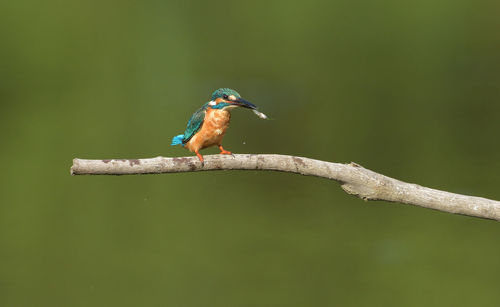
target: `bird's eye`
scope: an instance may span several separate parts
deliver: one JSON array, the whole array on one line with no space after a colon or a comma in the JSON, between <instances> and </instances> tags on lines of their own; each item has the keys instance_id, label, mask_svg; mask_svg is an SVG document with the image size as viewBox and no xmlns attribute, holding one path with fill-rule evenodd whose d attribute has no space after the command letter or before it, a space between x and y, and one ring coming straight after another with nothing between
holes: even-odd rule
<instances>
[{"instance_id":1,"label":"bird's eye","mask_svg":"<svg viewBox=\"0 0 500 307\"><path fill-rule=\"evenodd\" d=\"M224 94L223 97L223 99L227 100L228 99L228 95Z\"/></svg>"}]
</instances>

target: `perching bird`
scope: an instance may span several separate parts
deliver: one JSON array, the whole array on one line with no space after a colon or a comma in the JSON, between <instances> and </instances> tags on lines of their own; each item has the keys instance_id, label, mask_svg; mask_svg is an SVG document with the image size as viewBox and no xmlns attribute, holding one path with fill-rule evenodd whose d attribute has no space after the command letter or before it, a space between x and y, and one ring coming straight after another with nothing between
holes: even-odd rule
<instances>
[{"instance_id":1,"label":"perching bird","mask_svg":"<svg viewBox=\"0 0 500 307\"><path fill-rule=\"evenodd\" d=\"M220 154L232 154L222 147L222 141L225 133L229 125L231 114L229 110L236 107L242 107L252 109L256 115L263 119L267 119L266 115L258 111L256 106L245 100L234 90L227 88L221 88L213 92L212 96L212 100L206 103L191 116L184 134L177 135L172 140L171 145L181 145L197 155L203 165L204 163L203 156L198 152L202 149L217 145L221 151Z\"/></svg>"}]
</instances>

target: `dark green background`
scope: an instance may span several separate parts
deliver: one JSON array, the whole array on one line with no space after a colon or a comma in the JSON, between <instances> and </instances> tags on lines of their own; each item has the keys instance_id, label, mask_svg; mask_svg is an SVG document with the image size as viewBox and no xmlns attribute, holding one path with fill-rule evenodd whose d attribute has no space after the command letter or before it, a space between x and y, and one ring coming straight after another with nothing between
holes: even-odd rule
<instances>
[{"instance_id":1,"label":"dark green background","mask_svg":"<svg viewBox=\"0 0 500 307\"><path fill-rule=\"evenodd\" d=\"M339 162L355 161L368 168L399 179L449 191L500 199L499 179L500 163L500 2L483 0L365 1L56 1L7 0L0 3L0 170L0 306L496 306L500 300L500 227L495 222L384 202L367 203L344 193L335 182L289 174L257 172L215 172L123 177L69 176L72 158L133 158L190 155L185 149L169 146L171 137L182 132L191 113L208 100L211 92L218 87L232 87L275 120L263 121L247 110L236 110L224 146L237 153L283 153Z\"/></svg>"}]
</instances>

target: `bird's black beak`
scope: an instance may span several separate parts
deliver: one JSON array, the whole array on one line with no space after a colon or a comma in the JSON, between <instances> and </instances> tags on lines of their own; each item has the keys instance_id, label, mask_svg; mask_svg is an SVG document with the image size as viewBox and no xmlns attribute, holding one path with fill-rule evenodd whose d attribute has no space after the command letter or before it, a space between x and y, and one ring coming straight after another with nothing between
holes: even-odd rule
<instances>
[{"instance_id":1,"label":"bird's black beak","mask_svg":"<svg viewBox=\"0 0 500 307\"><path fill-rule=\"evenodd\" d=\"M236 99L232 101L232 103L238 106L240 106L246 108L253 109L257 109L257 107L253 104L248 101L245 100L241 98L236 98Z\"/></svg>"}]
</instances>

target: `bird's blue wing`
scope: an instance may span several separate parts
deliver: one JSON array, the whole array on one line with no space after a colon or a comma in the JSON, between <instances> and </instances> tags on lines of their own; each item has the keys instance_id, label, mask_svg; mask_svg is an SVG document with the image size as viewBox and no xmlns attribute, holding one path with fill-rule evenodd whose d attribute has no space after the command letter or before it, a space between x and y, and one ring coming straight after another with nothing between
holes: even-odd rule
<instances>
[{"instance_id":1,"label":"bird's blue wing","mask_svg":"<svg viewBox=\"0 0 500 307\"><path fill-rule=\"evenodd\" d=\"M193 114L188 122L186 129L184 133L184 137L182 143L184 144L188 142L200 129L204 121L206 112L207 105L205 104Z\"/></svg>"}]
</instances>

